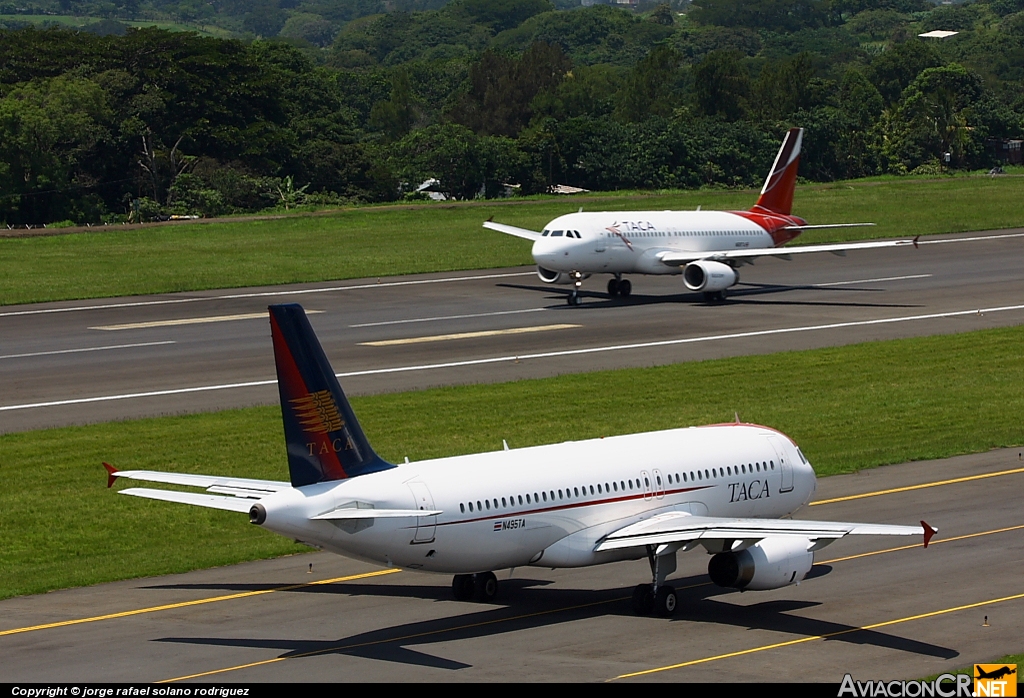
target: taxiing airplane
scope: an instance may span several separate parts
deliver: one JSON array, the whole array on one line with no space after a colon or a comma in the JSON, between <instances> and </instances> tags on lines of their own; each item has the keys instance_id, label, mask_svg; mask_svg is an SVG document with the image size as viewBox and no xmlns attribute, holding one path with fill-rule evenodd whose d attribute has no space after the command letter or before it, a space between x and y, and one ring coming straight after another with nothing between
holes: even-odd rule
<instances>
[{"instance_id":1,"label":"taxiing airplane","mask_svg":"<svg viewBox=\"0 0 1024 698\"><path fill-rule=\"evenodd\" d=\"M269 307L291 482L145 471L119 471L107 464L109 487L119 478L205 488L205 493L128 487L121 494L247 513L251 523L319 548L384 566L453 574L454 598L494 600L499 588L493 571L531 565L553 568L586 566L647 557L653 582L636 587L633 604L637 613L673 614L677 596L666 578L676 570L676 553L701 546L710 554L709 575L717 585L741 589L773 589L800 582L812 567L814 552L847 535L923 535L925 547L936 530L925 524L909 526L782 519L807 503L816 486L813 468L793 441L773 428L741 423L667 430L451 457L394 465L377 456L364 434L300 305L290 304Z\"/></svg>"},{"instance_id":2,"label":"taxiing airplane","mask_svg":"<svg viewBox=\"0 0 1024 698\"><path fill-rule=\"evenodd\" d=\"M540 232L493 222L482 223L487 228L533 241L532 253L540 280L550 284L575 284L567 299L570 305L580 305L582 280L596 273L612 273L607 289L609 296L630 296L632 285L623 274L682 274L686 289L703 293L705 300L723 300L727 289L739 283L738 267L764 257L790 258L792 254L830 252L841 256L851 250L916 244L918 239L815 245L781 248L806 229L869 226L874 223L850 223L811 225L791 213L803 133L803 128L789 129L754 207L747 211L662 211L580 212L556 217Z\"/></svg>"}]
</instances>

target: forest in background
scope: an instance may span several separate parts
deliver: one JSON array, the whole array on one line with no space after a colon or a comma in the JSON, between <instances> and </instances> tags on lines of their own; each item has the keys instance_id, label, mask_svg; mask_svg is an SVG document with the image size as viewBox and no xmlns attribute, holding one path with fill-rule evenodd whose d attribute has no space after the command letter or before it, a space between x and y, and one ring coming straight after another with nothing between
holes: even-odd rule
<instances>
[{"instance_id":1,"label":"forest in background","mask_svg":"<svg viewBox=\"0 0 1024 698\"><path fill-rule=\"evenodd\" d=\"M265 209L416 198L415 186L430 178L455 198L542 192L555 183L592 189L729 187L759 184L785 130L794 125L806 128L801 176L816 181L994 166L1006 140L1024 137L1024 0L993 0L937 6L923 0L701 0L686 7L650 4L634 10L604 5L573 7L544 0L466 0L381 3L368 0L269 0L265 2L101 2L0 0L0 53L0 221L8 225L146 220L174 214L211 216ZM117 20L159 11L171 15L190 3L243 38L231 39L151 28L127 29ZM18 25L9 18L31 11L85 12L108 23L97 31ZM320 35L292 32L303 14L322 22ZM960 32L948 39L921 39L918 34L937 28ZM268 25L252 24L261 7L277 18Z\"/></svg>"}]
</instances>

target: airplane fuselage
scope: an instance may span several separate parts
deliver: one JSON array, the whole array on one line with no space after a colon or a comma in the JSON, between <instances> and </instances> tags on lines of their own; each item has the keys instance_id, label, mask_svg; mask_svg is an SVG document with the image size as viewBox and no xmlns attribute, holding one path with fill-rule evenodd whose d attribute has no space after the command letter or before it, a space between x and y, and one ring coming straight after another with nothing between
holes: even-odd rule
<instances>
[{"instance_id":1,"label":"airplane fuselage","mask_svg":"<svg viewBox=\"0 0 1024 698\"><path fill-rule=\"evenodd\" d=\"M264 527L330 551L379 564L429 571L465 574L535 564L547 567L576 567L642 557L642 548L595 552L595 547L606 534L656 514L681 511L700 516L779 518L795 511L808 501L816 486L813 471L789 438L771 429L750 425L720 425L661 431L422 461L347 480L327 482L282 491L261 500L267 514ZM330 521L309 519L338 508L442 510L440 515L419 518Z\"/></svg>"},{"instance_id":2,"label":"airplane fuselage","mask_svg":"<svg viewBox=\"0 0 1024 698\"><path fill-rule=\"evenodd\" d=\"M635 212L583 212L564 215L552 220L533 244L532 255L538 266L552 271L567 272L627 274L679 274L683 270L679 264L665 264L660 258L667 252L705 252L744 249L763 249L776 247L796 237L798 231L785 229L805 222L795 216L741 211L639 211Z\"/></svg>"}]
</instances>

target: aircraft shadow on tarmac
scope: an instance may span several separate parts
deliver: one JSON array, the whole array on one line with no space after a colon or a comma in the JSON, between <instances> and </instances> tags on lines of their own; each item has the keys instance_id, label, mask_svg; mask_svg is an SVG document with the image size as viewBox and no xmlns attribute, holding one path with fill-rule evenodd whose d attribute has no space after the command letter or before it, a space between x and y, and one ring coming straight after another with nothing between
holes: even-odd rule
<instances>
[{"instance_id":1,"label":"aircraft shadow on tarmac","mask_svg":"<svg viewBox=\"0 0 1024 698\"><path fill-rule=\"evenodd\" d=\"M473 665L419 651L414 646L497 637L507 634L602 617L626 616L635 620L629 599L633 589L580 590L543 588L550 582L526 579L502 580L501 605L482 606L451 601L448 588L386 584L341 584L304 587L295 591L346 594L357 596L401 596L449 601L461 609L469 607L475 610L432 620L397 625L330 640L306 640L298 638L251 638L173 637L157 638L156 642L281 650L280 659L336 654L449 670L468 668ZM672 580L680 602L671 621L725 625L750 630L767 630L799 637L821 637L834 641L873 646L946 659L960 655L953 649L835 622L804 617L791 613L820 605L816 602L779 599L746 606L715 599L740 592L712 586L704 575ZM180 585L173 588L208 588L214 585ZM829 573L829 567L819 566L814 577ZM251 588L249 586L220 585L221 589ZM327 617L342 620L341 615Z\"/></svg>"},{"instance_id":2,"label":"aircraft shadow on tarmac","mask_svg":"<svg viewBox=\"0 0 1024 698\"><path fill-rule=\"evenodd\" d=\"M700 293L690 293L647 295L634 293L627 298L611 297L598 291L581 291L580 296L587 300L584 306L568 306L565 301L571 290L554 289L550 287L525 284L497 283L497 287L548 293L548 299L555 301L569 310L578 310L582 307L594 309L598 308L668 304L705 305L710 306L727 305L781 305L804 306L842 307L910 308L923 307L918 304L849 302L839 301L799 301L759 297L799 290L813 290L834 293L861 291L882 292L886 289L868 288L823 288L816 286L741 283L738 288L729 291L727 301L706 301Z\"/></svg>"}]
</instances>

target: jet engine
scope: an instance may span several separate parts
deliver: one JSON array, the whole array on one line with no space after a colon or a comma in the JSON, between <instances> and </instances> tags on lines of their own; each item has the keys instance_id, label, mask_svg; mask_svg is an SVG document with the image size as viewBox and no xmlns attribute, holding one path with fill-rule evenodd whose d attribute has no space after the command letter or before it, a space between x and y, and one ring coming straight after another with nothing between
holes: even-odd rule
<instances>
[{"instance_id":1,"label":"jet engine","mask_svg":"<svg viewBox=\"0 0 1024 698\"><path fill-rule=\"evenodd\" d=\"M564 272L554 271L538 266L537 271L538 277L544 282L548 284L572 284L573 280L570 274ZM588 278L590 274L584 274L583 279Z\"/></svg>"},{"instance_id":2,"label":"jet engine","mask_svg":"<svg viewBox=\"0 0 1024 698\"><path fill-rule=\"evenodd\" d=\"M742 551L719 553L713 556L709 562L708 571L712 581L719 586L741 589L764 590L779 588L802 581L813 565L813 553L808 550L812 545L808 539L784 536L768 537Z\"/></svg>"},{"instance_id":3,"label":"jet engine","mask_svg":"<svg viewBox=\"0 0 1024 698\"><path fill-rule=\"evenodd\" d=\"M710 293L722 291L738 283L739 275L733 268L721 262L703 260L686 264L683 274L685 286L692 291L701 291Z\"/></svg>"}]
</instances>

